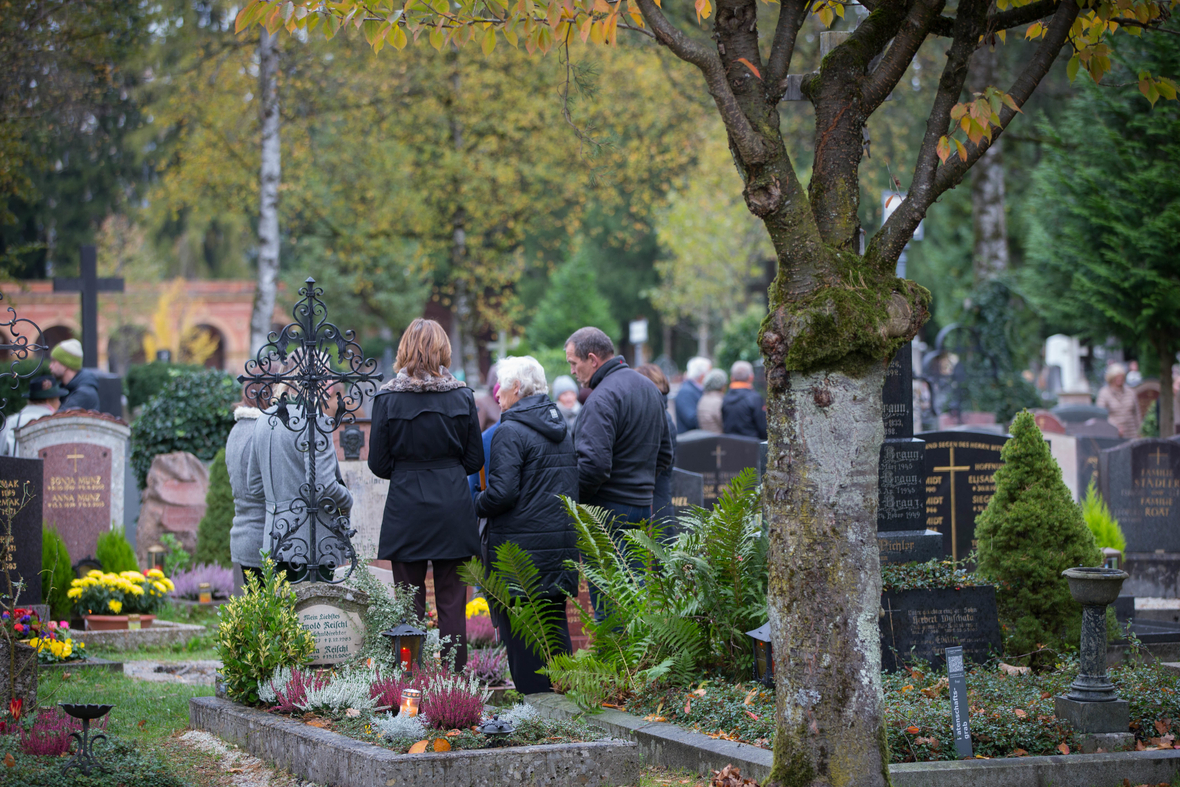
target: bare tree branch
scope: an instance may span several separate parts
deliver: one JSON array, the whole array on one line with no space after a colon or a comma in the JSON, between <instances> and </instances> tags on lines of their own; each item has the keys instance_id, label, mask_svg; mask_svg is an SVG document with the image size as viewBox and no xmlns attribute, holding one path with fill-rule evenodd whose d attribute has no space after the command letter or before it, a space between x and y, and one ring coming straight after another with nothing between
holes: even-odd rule
<instances>
[{"instance_id":1,"label":"bare tree branch","mask_svg":"<svg viewBox=\"0 0 1180 787\"><path fill-rule=\"evenodd\" d=\"M884 261L893 260L908 241L917 225L934 199L931 195L935 173L938 164L937 147L939 139L947 133L951 110L958 101L967 77L970 58L976 47L988 0L961 0L955 20L955 29L952 43L929 117L907 197L872 240L866 252L867 257Z\"/></svg>"},{"instance_id":2,"label":"bare tree branch","mask_svg":"<svg viewBox=\"0 0 1180 787\"><path fill-rule=\"evenodd\" d=\"M749 164L757 164L765 161L770 153L768 144L755 130L742 110L727 80L725 69L717 53L690 39L682 32L672 25L652 0L637 0L640 11L656 39L683 60L697 66L704 75L709 92L713 98L732 141L739 154Z\"/></svg>"},{"instance_id":3,"label":"bare tree branch","mask_svg":"<svg viewBox=\"0 0 1180 787\"><path fill-rule=\"evenodd\" d=\"M1140 28L1146 30L1180 36L1180 31L1165 28L1161 26L1165 20L1161 18L1154 23L1142 23L1137 20L1120 18L1116 20L1119 25Z\"/></svg>"},{"instance_id":4,"label":"bare tree branch","mask_svg":"<svg viewBox=\"0 0 1180 787\"><path fill-rule=\"evenodd\" d=\"M866 115L870 113L880 105L905 74L918 50L929 34L930 27L945 6L945 0L919 0L906 18L877 67L867 78L862 92Z\"/></svg>"},{"instance_id":5,"label":"bare tree branch","mask_svg":"<svg viewBox=\"0 0 1180 787\"><path fill-rule=\"evenodd\" d=\"M786 90L786 80L793 54L794 47L802 24L806 19L809 0L783 0L767 64L765 79L770 103L777 104Z\"/></svg>"},{"instance_id":6,"label":"bare tree branch","mask_svg":"<svg viewBox=\"0 0 1180 787\"><path fill-rule=\"evenodd\" d=\"M993 14L986 19L985 35L1001 30L1005 30L1022 25L1026 25L1054 14L1058 7L1058 0L1037 0L1037 1L1024 6Z\"/></svg>"}]
</instances>

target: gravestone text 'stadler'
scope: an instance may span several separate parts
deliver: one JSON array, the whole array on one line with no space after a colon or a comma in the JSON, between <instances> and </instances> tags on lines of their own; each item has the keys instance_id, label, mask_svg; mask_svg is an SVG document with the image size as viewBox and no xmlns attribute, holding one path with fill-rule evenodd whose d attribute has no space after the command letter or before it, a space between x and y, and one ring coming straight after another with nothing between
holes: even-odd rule
<instances>
[{"instance_id":1,"label":"gravestone text 'stadler'","mask_svg":"<svg viewBox=\"0 0 1180 787\"><path fill-rule=\"evenodd\" d=\"M1180 441L1146 438L1132 441L1100 452L1099 474L1103 495L1126 536L1127 553L1180 552Z\"/></svg>"}]
</instances>

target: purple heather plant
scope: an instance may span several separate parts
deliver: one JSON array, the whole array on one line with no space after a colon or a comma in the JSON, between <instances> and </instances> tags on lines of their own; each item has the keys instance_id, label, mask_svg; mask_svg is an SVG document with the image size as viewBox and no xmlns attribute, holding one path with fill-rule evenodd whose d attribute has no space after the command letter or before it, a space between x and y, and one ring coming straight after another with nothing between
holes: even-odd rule
<instances>
[{"instance_id":1,"label":"purple heather plant","mask_svg":"<svg viewBox=\"0 0 1180 787\"><path fill-rule=\"evenodd\" d=\"M498 648L490 648L474 649L470 652L467 666L467 670L487 686L500 686L506 683L508 668L506 649Z\"/></svg>"},{"instance_id":2,"label":"purple heather plant","mask_svg":"<svg viewBox=\"0 0 1180 787\"><path fill-rule=\"evenodd\" d=\"M20 750L27 754L38 756L52 756L59 757L68 752L72 740L70 736L72 732L81 731L81 723L67 716L59 707L38 711L31 728L27 731L21 728ZM102 726L105 730L106 717L102 722Z\"/></svg>"},{"instance_id":3,"label":"purple heather plant","mask_svg":"<svg viewBox=\"0 0 1180 787\"><path fill-rule=\"evenodd\" d=\"M289 679L281 686L275 684L272 679L271 686L276 696L274 704L270 709L275 712L292 713L298 710L300 706L306 703L307 695L309 689L315 690L325 688L331 681L331 677L327 672L313 670L305 671L298 668L291 668Z\"/></svg>"},{"instance_id":4,"label":"purple heather plant","mask_svg":"<svg viewBox=\"0 0 1180 787\"><path fill-rule=\"evenodd\" d=\"M466 624L467 641L469 646L478 647L495 645L496 641L496 630L490 617L483 615L475 615L467 619Z\"/></svg>"},{"instance_id":5,"label":"purple heather plant","mask_svg":"<svg viewBox=\"0 0 1180 787\"><path fill-rule=\"evenodd\" d=\"M221 599L229 598L233 590L233 577L232 570L216 564L207 564L201 563L186 570L176 571L171 578L175 586L173 596L196 601L199 597L201 583L209 583L214 599Z\"/></svg>"},{"instance_id":6,"label":"purple heather plant","mask_svg":"<svg viewBox=\"0 0 1180 787\"><path fill-rule=\"evenodd\" d=\"M433 677L424 692L421 707L421 714L425 716L429 727L442 730L465 729L481 722L484 704L491 694L481 689L478 681L463 675Z\"/></svg>"},{"instance_id":7,"label":"purple heather plant","mask_svg":"<svg viewBox=\"0 0 1180 787\"><path fill-rule=\"evenodd\" d=\"M371 695L376 702L376 706L389 706L395 709L399 707L401 700L401 694L403 689L411 685L412 677L404 673L396 673L390 676L382 676L378 670L370 687Z\"/></svg>"}]
</instances>

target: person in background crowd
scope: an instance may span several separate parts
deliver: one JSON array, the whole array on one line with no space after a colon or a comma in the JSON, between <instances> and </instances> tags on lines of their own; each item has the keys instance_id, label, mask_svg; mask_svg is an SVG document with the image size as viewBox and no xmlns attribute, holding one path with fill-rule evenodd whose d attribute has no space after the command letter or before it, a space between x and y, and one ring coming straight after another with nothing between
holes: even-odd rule
<instances>
[{"instance_id":1,"label":"person in background crowd","mask_svg":"<svg viewBox=\"0 0 1180 787\"><path fill-rule=\"evenodd\" d=\"M729 390L724 397L722 405L723 432L766 440L767 432L765 404L762 398L753 388L754 369L751 363L739 360L732 365L730 373L731 380Z\"/></svg>"},{"instance_id":2,"label":"person in background crowd","mask_svg":"<svg viewBox=\"0 0 1180 787\"><path fill-rule=\"evenodd\" d=\"M36 377L31 380L26 405L16 414L9 418L2 433L0 433L0 455L15 456L15 433L17 429L33 421L57 412L61 404L61 397L66 396L69 391L58 386L55 376L46 375Z\"/></svg>"},{"instance_id":3,"label":"person in background crowd","mask_svg":"<svg viewBox=\"0 0 1180 787\"><path fill-rule=\"evenodd\" d=\"M1127 369L1122 363L1111 363L1105 371L1106 384L1101 388L1097 396L1096 405L1107 409L1109 422L1119 429L1120 436L1130 440L1137 437L1142 416L1139 409L1138 398L1135 392L1125 384Z\"/></svg>"},{"instance_id":4,"label":"person in background crowd","mask_svg":"<svg viewBox=\"0 0 1180 787\"><path fill-rule=\"evenodd\" d=\"M722 406L724 399L727 380L725 372L719 369L712 369L706 376L703 383L703 392L697 406L697 418L700 429L720 434L723 430Z\"/></svg>"},{"instance_id":5,"label":"person in background crowd","mask_svg":"<svg viewBox=\"0 0 1180 787\"><path fill-rule=\"evenodd\" d=\"M481 552L475 509L466 476L477 473L484 465L483 439L473 393L446 368L451 362L451 347L445 330L434 320L415 319L402 336L397 355L398 375L383 385L373 401L368 466L378 478L390 479L377 558L391 561L395 582L415 588L414 609L420 619L425 617L427 562L432 563L440 636L450 637L447 653L453 653L455 670L462 671L466 664L466 587L458 573L461 564Z\"/></svg>"},{"instance_id":6,"label":"person in background crowd","mask_svg":"<svg viewBox=\"0 0 1180 787\"><path fill-rule=\"evenodd\" d=\"M633 528L651 516L655 478L672 464L671 438L660 393L652 382L629 367L622 356L617 356L611 339L600 328L584 327L574 332L565 344L566 357L574 377L592 390L577 421L574 440L578 463L580 502L604 509L610 518L612 531ZM604 607L595 588L591 588L591 600L597 617L602 620Z\"/></svg>"},{"instance_id":7,"label":"person in background crowd","mask_svg":"<svg viewBox=\"0 0 1180 787\"><path fill-rule=\"evenodd\" d=\"M479 416L479 424L481 432L485 432L499 420L501 412L496 396L497 385L497 366L493 365L489 370L486 379L487 392L476 396L476 403Z\"/></svg>"},{"instance_id":8,"label":"person in background crowd","mask_svg":"<svg viewBox=\"0 0 1180 787\"><path fill-rule=\"evenodd\" d=\"M552 386L552 393L559 411L572 435L577 418L582 406L578 399L578 385L571 376L561 375L554 379Z\"/></svg>"},{"instance_id":9,"label":"person in background crowd","mask_svg":"<svg viewBox=\"0 0 1180 787\"><path fill-rule=\"evenodd\" d=\"M263 547L265 525L267 516L265 494L256 497L251 495L249 485L249 461L252 454L253 434L262 411L252 393L257 387L247 384L243 390L243 399L236 405L233 413L234 423L226 442L226 464L233 496L234 512L230 533L231 560L243 569L243 581L246 575L259 572L262 564L261 552Z\"/></svg>"},{"instance_id":10,"label":"person in background crowd","mask_svg":"<svg viewBox=\"0 0 1180 787\"><path fill-rule=\"evenodd\" d=\"M560 496L578 499L578 465L571 430L547 394L544 370L533 357L508 357L499 363L501 419L488 456L487 489L476 498L476 514L487 519L488 561L495 560L497 548L511 541L528 554L537 571L544 616L553 620L560 629L561 652L569 654L572 650L566 615L566 596L578 594L578 574L566 565L578 559L577 536ZM552 691L548 677L536 674L545 665L518 633L513 631L503 611L492 605L493 616L506 647L509 666L517 690L524 694Z\"/></svg>"},{"instance_id":11,"label":"person in background crowd","mask_svg":"<svg viewBox=\"0 0 1180 787\"><path fill-rule=\"evenodd\" d=\"M77 339L68 339L55 346L51 352L50 372L62 382L68 392L61 402L60 410L95 410L99 409L98 384L94 371L90 369L83 369L83 348Z\"/></svg>"},{"instance_id":12,"label":"person in background crowd","mask_svg":"<svg viewBox=\"0 0 1180 787\"><path fill-rule=\"evenodd\" d=\"M652 515L653 520L659 522L665 529L664 534L665 542L675 538L677 530L675 514L672 504L672 478L677 446L677 435L671 414L668 410L668 397L670 386L664 373L658 365L650 363L639 366L636 371L651 380L661 394L665 417L668 425L671 443L672 455L671 464L662 472L657 475L653 492Z\"/></svg>"},{"instance_id":13,"label":"person in background crowd","mask_svg":"<svg viewBox=\"0 0 1180 787\"><path fill-rule=\"evenodd\" d=\"M712 368L712 363L706 358L698 356L690 359L687 364L685 377L675 398L675 411L678 435L690 430L699 428L697 414L698 404L703 392L703 382L705 377Z\"/></svg>"},{"instance_id":14,"label":"person in background crowd","mask_svg":"<svg viewBox=\"0 0 1180 787\"><path fill-rule=\"evenodd\" d=\"M1139 369L1139 365L1137 360L1130 360L1127 365L1127 371L1125 384L1132 388L1138 387L1142 382L1142 375Z\"/></svg>"}]
</instances>

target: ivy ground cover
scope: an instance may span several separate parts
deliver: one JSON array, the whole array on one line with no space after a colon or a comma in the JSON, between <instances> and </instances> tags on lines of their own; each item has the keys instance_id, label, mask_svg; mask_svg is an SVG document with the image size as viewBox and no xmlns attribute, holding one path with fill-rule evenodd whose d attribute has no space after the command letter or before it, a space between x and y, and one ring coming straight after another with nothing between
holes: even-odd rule
<instances>
[{"instance_id":1,"label":"ivy ground cover","mask_svg":"<svg viewBox=\"0 0 1180 787\"><path fill-rule=\"evenodd\" d=\"M967 676L973 751L976 755L991 758L1078 753L1080 739L1069 724L1054 717L1053 697L1065 692L1077 673L1076 660L1060 662L1055 670L1037 675L993 662L973 666ZM653 721L665 721L718 738L772 748L774 735L774 691L752 682L736 683L718 679L687 686L653 685L627 701L625 710ZM956 759L945 673L917 667L882 676L891 763ZM1154 665L1128 664L1110 669L1110 677L1122 698L1130 701L1131 728L1139 750L1180 748L1180 677Z\"/></svg>"}]
</instances>

